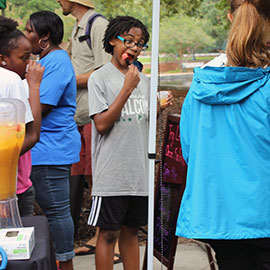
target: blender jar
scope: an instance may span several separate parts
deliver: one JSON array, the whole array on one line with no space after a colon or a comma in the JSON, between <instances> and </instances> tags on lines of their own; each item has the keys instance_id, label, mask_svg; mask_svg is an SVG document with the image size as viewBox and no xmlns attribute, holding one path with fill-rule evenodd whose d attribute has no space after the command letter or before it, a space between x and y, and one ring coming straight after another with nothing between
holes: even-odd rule
<instances>
[{"instance_id":1,"label":"blender jar","mask_svg":"<svg viewBox=\"0 0 270 270\"><path fill-rule=\"evenodd\" d=\"M23 102L17 99L12 99L0 98L0 173L0 228L17 227L22 227L21 219L19 214L16 195L18 161L25 134L25 106Z\"/></svg>"}]
</instances>

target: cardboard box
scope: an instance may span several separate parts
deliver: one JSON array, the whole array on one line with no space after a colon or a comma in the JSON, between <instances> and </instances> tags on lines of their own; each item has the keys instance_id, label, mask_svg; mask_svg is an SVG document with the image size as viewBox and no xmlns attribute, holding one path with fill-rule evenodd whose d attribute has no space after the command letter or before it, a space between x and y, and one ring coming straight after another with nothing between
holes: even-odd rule
<instances>
[{"instance_id":1,"label":"cardboard box","mask_svg":"<svg viewBox=\"0 0 270 270\"><path fill-rule=\"evenodd\" d=\"M25 227L23 228L12 228L0 229L0 246L4 249L7 254L8 258L8 260L19 260L30 259L35 243L34 228L35 227Z\"/></svg>"}]
</instances>

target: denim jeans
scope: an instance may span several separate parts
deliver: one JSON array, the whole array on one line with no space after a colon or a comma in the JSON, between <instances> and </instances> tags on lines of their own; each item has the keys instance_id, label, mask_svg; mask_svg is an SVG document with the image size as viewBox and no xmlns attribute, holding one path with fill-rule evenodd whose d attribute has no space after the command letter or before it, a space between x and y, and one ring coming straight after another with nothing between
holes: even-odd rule
<instances>
[{"instance_id":1,"label":"denim jeans","mask_svg":"<svg viewBox=\"0 0 270 270\"><path fill-rule=\"evenodd\" d=\"M34 211L34 205L35 195L35 191L33 186L32 186L29 188L24 192L20 194L17 194L19 211L21 217L28 216L32 216Z\"/></svg>"},{"instance_id":2,"label":"denim jeans","mask_svg":"<svg viewBox=\"0 0 270 270\"><path fill-rule=\"evenodd\" d=\"M41 165L39 166L32 166L31 180L32 180L36 193L36 199L39 205L47 217L50 225L50 230L53 238L56 254L56 259L60 261L67 261L71 259L75 256L74 249L74 227L72 218L70 212L69 189L69 181L70 165L61 165L53 166Z\"/></svg>"}]
</instances>

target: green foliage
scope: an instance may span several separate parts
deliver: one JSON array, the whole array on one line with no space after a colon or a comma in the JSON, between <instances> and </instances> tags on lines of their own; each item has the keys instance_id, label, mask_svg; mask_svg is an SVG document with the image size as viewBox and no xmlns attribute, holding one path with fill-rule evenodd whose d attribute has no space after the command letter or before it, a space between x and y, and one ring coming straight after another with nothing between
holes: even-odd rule
<instances>
[{"instance_id":1,"label":"green foliage","mask_svg":"<svg viewBox=\"0 0 270 270\"><path fill-rule=\"evenodd\" d=\"M8 3L8 11L12 14L16 14L21 20L25 21L25 17L28 17L31 13L42 10L48 10L53 11L59 6L56 0L32 0L24 1L22 6L22 1L20 0L8 0L7 5Z\"/></svg>"},{"instance_id":2,"label":"green foliage","mask_svg":"<svg viewBox=\"0 0 270 270\"><path fill-rule=\"evenodd\" d=\"M144 74L150 74L151 72L151 68L144 68L143 71Z\"/></svg>"},{"instance_id":3,"label":"green foliage","mask_svg":"<svg viewBox=\"0 0 270 270\"><path fill-rule=\"evenodd\" d=\"M99 12L103 14L103 15L109 19L117 16L118 15L125 15L132 16L140 20L145 24L149 31L151 29L152 15L152 1L148 0L144 1L145 0L113 0L115 1L107 0L93 0L93 3L98 13Z\"/></svg>"},{"instance_id":4,"label":"green foliage","mask_svg":"<svg viewBox=\"0 0 270 270\"><path fill-rule=\"evenodd\" d=\"M164 37L160 34L160 46L162 51L172 55L181 54L185 52L192 53L197 50L205 49L208 51L222 49L227 38L228 25L229 25L227 17L226 17L228 9L228 0L182 0L178 2L178 12L174 15L161 17L161 31L165 31ZM179 38L173 36L178 33ZM163 39L169 36L167 40ZM180 38L181 42L178 42Z\"/></svg>"},{"instance_id":5,"label":"green foliage","mask_svg":"<svg viewBox=\"0 0 270 270\"><path fill-rule=\"evenodd\" d=\"M160 14L161 20L165 17L169 17L174 15L178 13L179 9L179 0L161 0L160 3Z\"/></svg>"},{"instance_id":6,"label":"green foliage","mask_svg":"<svg viewBox=\"0 0 270 270\"><path fill-rule=\"evenodd\" d=\"M184 71L181 69L180 71L180 68L176 68L175 70L169 70L165 72L168 73L178 73Z\"/></svg>"},{"instance_id":7,"label":"green foliage","mask_svg":"<svg viewBox=\"0 0 270 270\"><path fill-rule=\"evenodd\" d=\"M160 52L172 55L177 55L181 56L185 53L194 53L196 50L205 48L213 45L214 40L205 30L207 23L204 19L194 18L189 17L183 14L179 14L169 18L161 23L160 30Z\"/></svg>"},{"instance_id":8,"label":"green foliage","mask_svg":"<svg viewBox=\"0 0 270 270\"><path fill-rule=\"evenodd\" d=\"M215 0L217 9L224 11L224 15L228 12L230 7L229 2L228 0L218 0L220 1L216 1Z\"/></svg>"},{"instance_id":9,"label":"green foliage","mask_svg":"<svg viewBox=\"0 0 270 270\"><path fill-rule=\"evenodd\" d=\"M204 0L201 5L200 8L200 14L201 18L204 18L208 23L208 27L204 28L208 34L215 39L215 43L213 47L221 49L227 37L227 36L229 21L227 18L227 9L224 5L220 5L220 0ZM226 2L227 4L227 0L225 0Z\"/></svg>"},{"instance_id":10,"label":"green foliage","mask_svg":"<svg viewBox=\"0 0 270 270\"><path fill-rule=\"evenodd\" d=\"M225 22L225 26L227 30L229 28L229 24L230 24L228 19L227 18L227 13L229 12L230 8L229 1L227 0L221 0L217 1L217 0L215 2L215 6L218 11L221 11L221 17L224 22Z\"/></svg>"},{"instance_id":11,"label":"green foliage","mask_svg":"<svg viewBox=\"0 0 270 270\"><path fill-rule=\"evenodd\" d=\"M186 15L190 17L198 17L199 13L199 8L202 3L205 0L183 0L179 1L179 9Z\"/></svg>"},{"instance_id":12,"label":"green foliage","mask_svg":"<svg viewBox=\"0 0 270 270\"><path fill-rule=\"evenodd\" d=\"M6 7L6 0L0 0L0 9L5 9Z\"/></svg>"},{"instance_id":13,"label":"green foliage","mask_svg":"<svg viewBox=\"0 0 270 270\"><path fill-rule=\"evenodd\" d=\"M6 16L14 19L19 23L19 27L18 28L23 31L24 31L25 27L25 25L31 14L37 11L44 10L48 10L53 11L59 15L62 19L64 23L64 36L63 41L66 42L70 36L75 20L75 19L72 15L66 16L62 15L62 10L63 9L59 8L59 4L54 0L30 0L25 2L23 6L22 7L21 0L8 0L7 5L8 3L8 7L6 10Z\"/></svg>"},{"instance_id":14,"label":"green foliage","mask_svg":"<svg viewBox=\"0 0 270 270\"><path fill-rule=\"evenodd\" d=\"M213 56L196 56L196 61L202 61L207 62L213 59ZM184 59L182 60L187 61L191 61L193 60L191 56L187 56L182 58Z\"/></svg>"},{"instance_id":15,"label":"green foliage","mask_svg":"<svg viewBox=\"0 0 270 270\"><path fill-rule=\"evenodd\" d=\"M109 0L93 0L93 2L97 10L98 10L104 14L109 18L114 17L117 15L129 15L135 17L139 19L146 19L142 22L144 22L148 28L151 27L152 7L153 0L113 0L115 1ZM179 0L160 0L160 7L161 17L167 16L171 16L178 13L179 9ZM191 4L194 0L186 0ZM203 1L201 0L196 0L194 1Z\"/></svg>"},{"instance_id":16,"label":"green foliage","mask_svg":"<svg viewBox=\"0 0 270 270\"><path fill-rule=\"evenodd\" d=\"M161 20L160 31L160 51L169 54L170 59L175 58L185 52L194 52L197 50L216 48L221 48L227 34L228 22L226 15L228 8L228 0L160 0L160 16ZM73 16L63 16L62 11L56 0L32 0L24 1L22 6L22 0L7 0L6 16L13 18L19 22L20 30L24 29L25 24L31 13L40 10L50 10L55 12L63 19L65 29L64 42L70 36L75 20ZM137 18L141 20L151 33L152 21L152 0L92 0L96 10L104 15L109 19L118 15L129 15ZM151 38L149 46L151 49Z\"/></svg>"}]
</instances>

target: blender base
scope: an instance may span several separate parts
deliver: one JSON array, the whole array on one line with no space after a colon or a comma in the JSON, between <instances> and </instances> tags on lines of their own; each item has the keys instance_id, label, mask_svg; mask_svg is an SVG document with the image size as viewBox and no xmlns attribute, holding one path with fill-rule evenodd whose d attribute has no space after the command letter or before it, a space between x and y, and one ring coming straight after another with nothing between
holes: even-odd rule
<instances>
[{"instance_id":1,"label":"blender base","mask_svg":"<svg viewBox=\"0 0 270 270\"><path fill-rule=\"evenodd\" d=\"M13 198L6 200L4 200L0 201L0 228L16 228L23 227L21 219L19 212L17 201L17 197L15 195Z\"/></svg>"}]
</instances>

